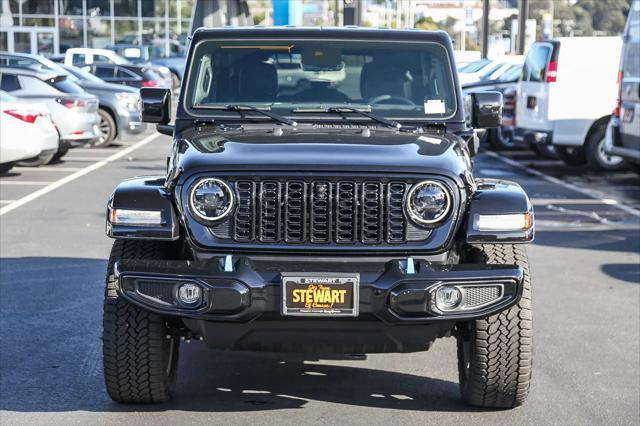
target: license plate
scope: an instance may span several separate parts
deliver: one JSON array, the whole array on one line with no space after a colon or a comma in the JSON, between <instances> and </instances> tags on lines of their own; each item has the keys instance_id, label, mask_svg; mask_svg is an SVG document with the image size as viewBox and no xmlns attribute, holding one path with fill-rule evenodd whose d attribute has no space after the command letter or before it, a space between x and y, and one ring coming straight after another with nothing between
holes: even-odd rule
<instances>
[{"instance_id":1,"label":"license plate","mask_svg":"<svg viewBox=\"0 0 640 426\"><path fill-rule=\"evenodd\" d=\"M359 303L359 274L309 273L302 274L294 273L282 273L282 315L309 316L357 316Z\"/></svg>"}]
</instances>

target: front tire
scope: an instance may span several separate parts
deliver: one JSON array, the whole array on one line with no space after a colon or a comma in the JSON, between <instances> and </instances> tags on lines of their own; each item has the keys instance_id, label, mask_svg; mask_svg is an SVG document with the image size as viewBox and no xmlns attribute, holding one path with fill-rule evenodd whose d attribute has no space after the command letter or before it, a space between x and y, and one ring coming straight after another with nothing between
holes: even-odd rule
<instances>
[{"instance_id":1,"label":"front tire","mask_svg":"<svg viewBox=\"0 0 640 426\"><path fill-rule=\"evenodd\" d=\"M605 152L605 145L606 125L600 125L588 135L585 145L585 151L586 159L590 168L600 171L617 171L624 170L627 166L627 162L624 158L614 155L610 155Z\"/></svg>"},{"instance_id":2,"label":"front tire","mask_svg":"<svg viewBox=\"0 0 640 426\"><path fill-rule=\"evenodd\" d=\"M93 146L98 147L106 147L111 145L116 136L117 131L117 127L115 121L109 112L104 109L98 109L98 113L100 120L99 125L100 133L100 137L97 142L94 143Z\"/></svg>"},{"instance_id":3,"label":"front tire","mask_svg":"<svg viewBox=\"0 0 640 426\"><path fill-rule=\"evenodd\" d=\"M123 259L166 259L169 251L164 243L138 240L116 240L113 246L108 265L104 305L103 326L103 347L104 375L107 392L114 401L122 403L156 403L168 401L172 395L176 380L179 349L179 340L175 337L167 338L169 334L166 320L160 316L141 309L127 302L118 295L113 271L116 262Z\"/></svg>"},{"instance_id":4,"label":"front tire","mask_svg":"<svg viewBox=\"0 0 640 426\"><path fill-rule=\"evenodd\" d=\"M466 402L474 406L488 408L511 408L522 405L525 401L529 391L532 369L532 333L531 286L527 255L523 245L486 244L471 247L468 254L468 263L513 265L520 265L524 270L524 276L522 296L517 305L485 319L458 324L457 328L458 360L461 396Z\"/></svg>"}]
</instances>

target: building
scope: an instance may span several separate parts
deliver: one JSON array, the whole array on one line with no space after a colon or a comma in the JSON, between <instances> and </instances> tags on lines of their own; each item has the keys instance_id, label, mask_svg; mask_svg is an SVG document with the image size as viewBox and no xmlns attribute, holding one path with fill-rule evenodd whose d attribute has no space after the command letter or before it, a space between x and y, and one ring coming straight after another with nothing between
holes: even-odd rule
<instances>
[{"instance_id":1,"label":"building","mask_svg":"<svg viewBox=\"0 0 640 426\"><path fill-rule=\"evenodd\" d=\"M25 52L46 55L62 53L69 47L90 47L99 48L115 43L143 43L152 45L157 54L167 55L184 43L190 29L190 21L196 0L1 0L0 19L0 51Z\"/></svg>"}]
</instances>

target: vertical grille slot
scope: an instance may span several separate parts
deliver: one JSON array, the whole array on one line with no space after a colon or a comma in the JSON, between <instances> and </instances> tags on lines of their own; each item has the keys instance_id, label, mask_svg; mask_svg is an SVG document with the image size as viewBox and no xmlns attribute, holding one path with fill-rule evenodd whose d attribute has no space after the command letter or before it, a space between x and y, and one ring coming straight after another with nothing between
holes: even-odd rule
<instances>
[{"instance_id":1,"label":"vertical grille slot","mask_svg":"<svg viewBox=\"0 0 640 426\"><path fill-rule=\"evenodd\" d=\"M331 238L333 202L333 192L331 182L323 181L320 181L311 183L311 208L310 241L313 243L329 243Z\"/></svg>"},{"instance_id":2,"label":"vertical grille slot","mask_svg":"<svg viewBox=\"0 0 640 426\"><path fill-rule=\"evenodd\" d=\"M289 179L272 178L263 180L240 178L234 182L237 203L232 221L223 222L212 227L212 231L218 238L231 238L239 243L336 244L362 244L367 245L396 244L427 240L431 231L412 224L405 216L404 199L412 183L401 181L388 182L372 178L337 181L329 178L314 180L302 177L293 177Z\"/></svg>"},{"instance_id":3,"label":"vertical grille slot","mask_svg":"<svg viewBox=\"0 0 640 426\"><path fill-rule=\"evenodd\" d=\"M249 181L239 181L236 183L237 197L237 205L234 222L234 239L238 241L251 241L255 239L255 224L254 220L255 214L255 182Z\"/></svg>"},{"instance_id":4,"label":"vertical grille slot","mask_svg":"<svg viewBox=\"0 0 640 426\"><path fill-rule=\"evenodd\" d=\"M406 235L406 223L403 211L403 201L406 188L406 184L401 182L393 182L388 184L387 205L387 242L392 243L400 243L405 241Z\"/></svg>"},{"instance_id":5,"label":"vertical grille slot","mask_svg":"<svg viewBox=\"0 0 640 426\"><path fill-rule=\"evenodd\" d=\"M336 243L351 243L356 241L357 235L357 209L358 205L357 194L357 185L353 182L337 182L337 189L336 222Z\"/></svg>"},{"instance_id":6,"label":"vertical grille slot","mask_svg":"<svg viewBox=\"0 0 640 426\"><path fill-rule=\"evenodd\" d=\"M305 182L301 181L290 181L286 183L285 198L285 241L289 243L301 243L305 241L306 237L306 218L307 214L306 209L306 194L307 186Z\"/></svg>"},{"instance_id":7,"label":"vertical grille slot","mask_svg":"<svg viewBox=\"0 0 640 426\"><path fill-rule=\"evenodd\" d=\"M259 238L261 242L276 242L280 241L281 191L280 183L276 181L263 181L260 185L260 225Z\"/></svg>"},{"instance_id":8,"label":"vertical grille slot","mask_svg":"<svg viewBox=\"0 0 640 426\"><path fill-rule=\"evenodd\" d=\"M383 187L381 183L371 182L365 182L362 187L361 222L361 241L364 243L381 243L383 235Z\"/></svg>"}]
</instances>

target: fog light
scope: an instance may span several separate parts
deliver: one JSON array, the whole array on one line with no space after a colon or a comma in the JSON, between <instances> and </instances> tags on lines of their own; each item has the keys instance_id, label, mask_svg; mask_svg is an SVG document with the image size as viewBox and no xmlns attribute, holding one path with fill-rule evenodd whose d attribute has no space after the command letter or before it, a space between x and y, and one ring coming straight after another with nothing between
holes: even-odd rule
<instances>
[{"instance_id":1,"label":"fog light","mask_svg":"<svg viewBox=\"0 0 640 426\"><path fill-rule=\"evenodd\" d=\"M178 298L181 302L185 304L190 305L194 304L200 301L201 297L201 288L197 285L190 283L186 283L179 286L178 292Z\"/></svg>"},{"instance_id":2,"label":"fog light","mask_svg":"<svg viewBox=\"0 0 640 426\"><path fill-rule=\"evenodd\" d=\"M448 311L456 308L459 304L462 298L462 295L460 291L457 287L443 286L438 288L435 295L435 307L441 311Z\"/></svg>"}]
</instances>

